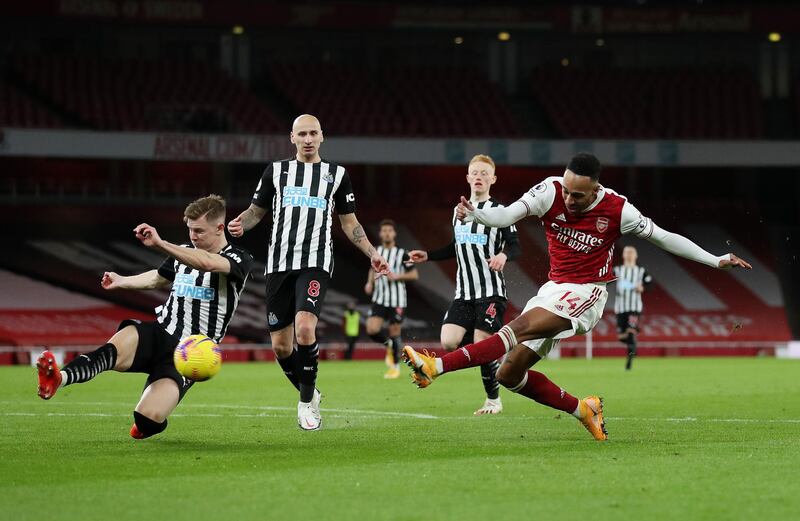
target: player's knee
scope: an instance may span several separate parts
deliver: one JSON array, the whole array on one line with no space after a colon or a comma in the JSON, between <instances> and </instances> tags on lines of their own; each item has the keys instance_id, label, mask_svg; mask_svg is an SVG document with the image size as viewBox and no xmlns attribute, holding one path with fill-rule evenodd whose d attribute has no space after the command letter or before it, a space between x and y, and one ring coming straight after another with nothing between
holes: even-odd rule
<instances>
[{"instance_id":1,"label":"player's knee","mask_svg":"<svg viewBox=\"0 0 800 521\"><path fill-rule=\"evenodd\" d=\"M289 344L279 344L273 343L272 347L273 351L277 357L281 359L289 357L293 351L293 345Z\"/></svg>"},{"instance_id":2,"label":"player's knee","mask_svg":"<svg viewBox=\"0 0 800 521\"><path fill-rule=\"evenodd\" d=\"M442 340L442 343L441 341L442 346L446 351L451 352L458 348L459 346L457 342Z\"/></svg>"},{"instance_id":3,"label":"player's knee","mask_svg":"<svg viewBox=\"0 0 800 521\"><path fill-rule=\"evenodd\" d=\"M378 327L367 324L366 330L367 334L371 337L381 332L381 327L377 326Z\"/></svg>"},{"instance_id":4,"label":"player's knee","mask_svg":"<svg viewBox=\"0 0 800 521\"><path fill-rule=\"evenodd\" d=\"M160 423L166 420L167 415L161 411L151 406L143 405L138 405L133 415L139 414L153 421Z\"/></svg>"},{"instance_id":5,"label":"player's knee","mask_svg":"<svg viewBox=\"0 0 800 521\"><path fill-rule=\"evenodd\" d=\"M296 326L295 330L295 334L297 339L298 344L303 345L309 345L313 344L316 340L315 333L315 329L312 325L308 324L301 324Z\"/></svg>"},{"instance_id":6,"label":"player's knee","mask_svg":"<svg viewBox=\"0 0 800 521\"><path fill-rule=\"evenodd\" d=\"M166 429L168 422L165 415L161 414L156 411L146 409L140 410L136 410L133 412L135 428L139 436L135 436L132 430L132 436L139 438L146 438L161 433Z\"/></svg>"},{"instance_id":7,"label":"player's knee","mask_svg":"<svg viewBox=\"0 0 800 521\"><path fill-rule=\"evenodd\" d=\"M514 371L510 367L506 365L501 365L501 367L497 370L496 375L497 382L501 385L507 388L512 389L519 385L522 378Z\"/></svg>"}]
</instances>

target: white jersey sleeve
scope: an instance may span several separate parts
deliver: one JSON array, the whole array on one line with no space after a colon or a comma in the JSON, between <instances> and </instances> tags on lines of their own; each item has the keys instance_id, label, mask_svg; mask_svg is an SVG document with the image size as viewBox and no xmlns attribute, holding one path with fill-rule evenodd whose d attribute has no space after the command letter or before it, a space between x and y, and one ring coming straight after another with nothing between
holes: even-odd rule
<instances>
[{"instance_id":1,"label":"white jersey sleeve","mask_svg":"<svg viewBox=\"0 0 800 521\"><path fill-rule=\"evenodd\" d=\"M621 233L633 235L642 238L671 253L718 269L721 260L730 260L730 255L716 256L708 252L687 238L675 233L669 232L661 228L650 219L641 214L633 205L626 201L623 206L620 225Z\"/></svg>"},{"instance_id":2,"label":"white jersey sleeve","mask_svg":"<svg viewBox=\"0 0 800 521\"><path fill-rule=\"evenodd\" d=\"M524 204L527 210L527 215L541 217L547 213L552 206L556 196L556 188L554 184L555 179L559 181L560 177L550 177L539 183L526 192L518 201Z\"/></svg>"}]
</instances>

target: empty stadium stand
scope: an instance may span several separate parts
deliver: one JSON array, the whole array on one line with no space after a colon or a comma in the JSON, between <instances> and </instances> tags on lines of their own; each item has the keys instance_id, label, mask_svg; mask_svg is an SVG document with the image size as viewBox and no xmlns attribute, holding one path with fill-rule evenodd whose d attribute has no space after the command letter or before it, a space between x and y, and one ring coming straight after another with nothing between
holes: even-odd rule
<instances>
[{"instance_id":1,"label":"empty stadium stand","mask_svg":"<svg viewBox=\"0 0 800 521\"><path fill-rule=\"evenodd\" d=\"M747 72L732 70L698 70L686 69L664 70L583 69L572 67L552 67L535 70L532 79L532 90L562 137L581 138L617 138L748 139L759 138L763 135L760 99L754 79Z\"/></svg>"},{"instance_id":2,"label":"empty stadium stand","mask_svg":"<svg viewBox=\"0 0 800 521\"><path fill-rule=\"evenodd\" d=\"M376 70L364 67L325 63L307 64L272 63L267 66L268 74L274 83L298 109L316 114L325 122L325 128L333 135L359 135L433 137L469 137L487 136L510 137L519 135L519 131L499 90L476 70L446 67L435 68L416 66L389 67Z\"/></svg>"},{"instance_id":3,"label":"empty stadium stand","mask_svg":"<svg viewBox=\"0 0 800 521\"><path fill-rule=\"evenodd\" d=\"M282 130L285 126L242 84L215 68L204 64L186 62L126 60L102 60L97 58L32 55L17 55L11 60L10 69L19 82L59 107L85 126L102 130L169 130L267 132Z\"/></svg>"},{"instance_id":4,"label":"empty stadium stand","mask_svg":"<svg viewBox=\"0 0 800 521\"><path fill-rule=\"evenodd\" d=\"M17 88L0 79L0 126L17 127L56 128L64 125L63 121L57 116Z\"/></svg>"}]
</instances>

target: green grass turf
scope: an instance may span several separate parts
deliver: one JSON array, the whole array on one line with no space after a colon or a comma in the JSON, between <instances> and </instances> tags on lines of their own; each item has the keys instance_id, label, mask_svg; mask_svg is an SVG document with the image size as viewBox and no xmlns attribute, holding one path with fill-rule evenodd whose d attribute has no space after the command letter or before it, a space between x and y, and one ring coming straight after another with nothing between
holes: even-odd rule
<instances>
[{"instance_id":1,"label":"green grass turf","mask_svg":"<svg viewBox=\"0 0 800 521\"><path fill-rule=\"evenodd\" d=\"M307 433L296 428L296 396L275 364L227 364L214 380L195 385L160 436L139 442L128 437L132 407L137 400L144 376L107 373L88 383L63 389L48 403L36 398L34 369L23 367L0 367L0 520L103 519L122 520L245 519L493 519L797 519L800 502L800 405L798 398L798 361L762 359L639 359L629 374L619 359L545 361L538 368L575 395L598 393L605 397L610 441L595 443L575 419L503 391L506 412L496 417L472 417L472 411L483 401L478 369L446 375L425 391L414 388L407 380L383 381L381 362L322 362L319 381L323 394L323 431Z\"/></svg>"}]
</instances>

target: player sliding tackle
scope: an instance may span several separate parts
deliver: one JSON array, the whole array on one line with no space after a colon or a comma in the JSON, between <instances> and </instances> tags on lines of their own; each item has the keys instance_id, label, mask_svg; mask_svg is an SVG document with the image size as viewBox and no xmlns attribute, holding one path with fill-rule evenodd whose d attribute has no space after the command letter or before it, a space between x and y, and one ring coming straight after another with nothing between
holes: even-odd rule
<instances>
[{"instance_id":1,"label":"player sliding tackle","mask_svg":"<svg viewBox=\"0 0 800 521\"><path fill-rule=\"evenodd\" d=\"M498 381L507 388L542 404L574 415L598 441L607 439L602 400L596 396L589 396L581 400L564 391L541 373L530 369L554 347L560 339L587 333L599 323L608 295L605 285L615 278L611 269L614 244L623 234L631 234L644 239L673 254L719 269L740 268L752 269L750 264L730 253L719 257L712 255L685 237L663 230L642 214L622 196L599 184L600 164L596 156L581 152L570 160L563 177L550 177L532 188L513 204L504 208L477 209L463 197L457 208L457 217L464 222L474 222L498 228L511 225L528 216L538 216L544 225L551 262L549 280L527 304L522 314L487 339L461 348L440 358L420 353L406 345L404 353L418 387L426 387L444 373L481 365L507 355L497 374Z\"/></svg>"},{"instance_id":2,"label":"player sliding tackle","mask_svg":"<svg viewBox=\"0 0 800 521\"><path fill-rule=\"evenodd\" d=\"M155 321L124 320L108 342L96 350L76 357L60 371L52 353L46 350L38 359L38 396L47 400L52 398L61 387L87 382L107 370L148 374L144 390L133 413L134 421L130 434L138 440L158 434L166 429L168 417L194 383L179 374L173 363L173 353L181 338L197 334L205 335L218 343L222 340L239 301L254 260L248 252L228 243L224 232L225 201L215 194L193 201L183 212L191 244L177 245L162 239L155 228L143 222L133 230L136 238L144 245L169 256L160 267L137 275L123 276L113 272L105 272L100 283L105 290L130 289L142 290L171 287L170 295L164 305L157 307Z\"/></svg>"}]
</instances>

